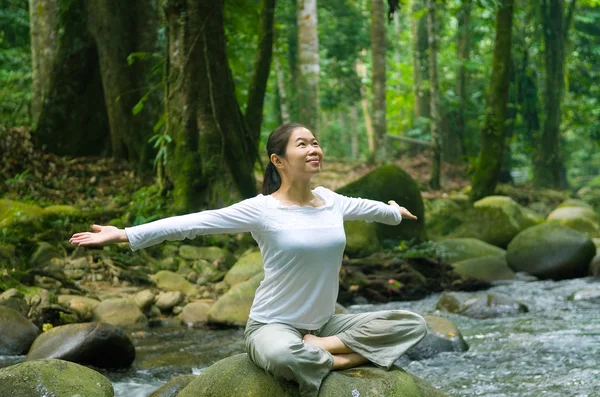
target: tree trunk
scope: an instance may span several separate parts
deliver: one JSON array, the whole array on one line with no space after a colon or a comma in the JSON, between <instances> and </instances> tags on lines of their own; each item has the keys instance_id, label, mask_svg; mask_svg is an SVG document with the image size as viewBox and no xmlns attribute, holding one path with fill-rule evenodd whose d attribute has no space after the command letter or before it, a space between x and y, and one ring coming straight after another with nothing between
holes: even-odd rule
<instances>
[{"instance_id":1,"label":"tree trunk","mask_svg":"<svg viewBox=\"0 0 600 397\"><path fill-rule=\"evenodd\" d=\"M413 81L414 103L414 115L415 119L422 117L429 119L430 115L429 73L429 67L428 50L429 46L427 17L425 13L426 9L426 5L425 0L413 0L412 5L412 16L411 20L413 43L413 53L412 57L413 63Z\"/></svg>"},{"instance_id":2,"label":"tree trunk","mask_svg":"<svg viewBox=\"0 0 600 397\"><path fill-rule=\"evenodd\" d=\"M358 135L358 112L357 107L354 103L351 107L351 120L352 124L350 128L351 134L351 159L356 160L359 158Z\"/></svg>"},{"instance_id":3,"label":"tree trunk","mask_svg":"<svg viewBox=\"0 0 600 397\"><path fill-rule=\"evenodd\" d=\"M432 189L439 190L441 186L440 180L441 178L441 163L442 161L441 154L443 142L442 141L439 91L438 87L437 64L437 40L436 0L428 0L428 15L429 59L430 100L431 122L430 126L433 149L432 169L429 184Z\"/></svg>"},{"instance_id":4,"label":"tree trunk","mask_svg":"<svg viewBox=\"0 0 600 397\"><path fill-rule=\"evenodd\" d=\"M277 57L274 57L274 66L276 74L277 84L277 89L279 96L281 119L283 123L289 123L291 120L288 99L286 88L285 77L281 68L281 66Z\"/></svg>"},{"instance_id":5,"label":"tree trunk","mask_svg":"<svg viewBox=\"0 0 600 397\"><path fill-rule=\"evenodd\" d=\"M501 0L496 18L495 41L492 69L492 73L483 128L481 132L481 149L477 160L475 173L472 182L471 200L475 201L494 193L502 163L505 143L505 132L506 110L510 79L512 22L513 18L513 0Z\"/></svg>"},{"instance_id":6,"label":"tree trunk","mask_svg":"<svg viewBox=\"0 0 600 397\"><path fill-rule=\"evenodd\" d=\"M245 118L249 129L255 142L260 141L260 129L262 124L264 99L271 65L273 42L273 24L274 18L275 0L261 0L261 11L259 23L258 38L258 45L252 80L250 84L245 112Z\"/></svg>"},{"instance_id":7,"label":"tree trunk","mask_svg":"<svg viewBox=\"0 0 600 397\"><path fill-rule=\"evenodd\" d=\"M100 155L108 152L109 134L108 119L103 97L103 91L98 63L97 48L87 33L85 10L81 2L65 2L59 3L55 0L30 0L29 6L30 12L32 63L32 110L33 132L38 146L56 154L65 155Z\"/></svg>"},{"instance_id":8,"label":"tree trunk","mask_svg":"<svg viewBox=\"0 0 600 397\"><path fill-rule=\"evenodd\" d=\"M526 149L533 153L535 146L540 134L539 104L538 103L539 94L536 77L529 65L529 56L527 48L525 46L519 61L519 66L517 74L518 81L517 86L517 99L521 115L524 125L525 133L524 140L526 144Z\"/></svg>"},{"instance_id":9,"label":"tree trunk","mask_svg":"<svg viewBox=\"0 0 600 397\"><path fill-rule=\"evenodd\" d=\"M318 87L319 77L319 48L317 26L317 11L316 0L298 0L297 4L298 36L298 78L297 91L298 89L299 122L305 125L318 137L319 135L319 91Z\"/></svg>"},{"instance_id":10,"label":"tree trunk","mask_svg":"<svg viewBox=\"0 0 600 397\"><path fill-rule=\"evenodd\" d=\"M385 13L383 0L371 0L370 18L371 26L370 34L371 40L372 70L372 104L373 128L375 136L375 151L371 154L370 162L381 162L386 160L386 152L385 137L387 133L386 112L386 38Z\"/></svg>"},{"instance_id":11,"label":"tree trunk","mask_svg":"<svg viewBox=\"0 0 600 397\"><path fill-rule=\"evenodd\" d=\"M563 162L560 144L561 101L563 96L564 88L566 50L565 46L567 27L564 10L564 0L542 0L540 4L545 50L544 49L546 73L544 95L544 117L542 131L534 162L534 183L539 186L558 188L565 187L562 176Z\"/></svg>"},{"instance_id":12,"label":"tree trunk","mask_svg":"<svg viewBox=\"0 0 600 397\"><path fill-rule=\"evenodd\" d=\"M512 168L512 156L511 143L514 132L514 126L517 113L517 95L516 91L517 77L514 62L511 62L510 71L510 78L508 100L506 112L505 133L505 142L503 158L500 172L498 178L498 182L503 183L513 183L514 181L511 174Z\"/></svg>"},{"instance_id":13,"label":"tree trunk","mask_svg":"<svg viewBox=\"0 0 600 397\"><path fill-rule=\"evenodd\" d=\"M185 212L222 206L242 197L250 197L256 194L253 166L256 156L253 137L247 126L235 97L234 85L225 50L225 37L223 23L223 0L166 0L165 7L169 42L168 47L168 80L166 90L167 131L173 138L174 143L170 148L167 166L168 175L174 186L174 204L177 211Z\"/></svg>"},{"instance_id":14,"label":"tree trunk","mask_svg":"<svg viewBox=\"0 0 600 397\"><path fill-rule=\"evenodd\" d=\"M154 87L160 82L157 77L152 82L149 78L152 66L151 60L135 60L131 67L128 63L128 56L134 52L157 53L159 18L158 5L154 2L141 3L116 0L89 0L86 4L90 31L97 45L104 92L104 98L108 112L113 157L127 160L141 171L152 170L152 156L153 150L148 140L153 136L153 127L160 117L162 110L160 104L162 92ZM143 103L143 109L135 115L133 110L142 97L146 98Z\"/></svg>"},{"instance_id":15,"label":"tree trunk","mask_svg":"<svg viewBox=\"0 0 600 397\"><path fill-rule=\"evenodd\" d=\"M472 0L463 0L462 6L457 17L458 26L457 31L457 62L458 60L456 91L457 99L457 106L455 124L455 138L450 140L457 142L457 153L449 153L452 157L464 155L465 151L466 121L465 122L468 93L468 73L465 64L470 59L470 25L472 5Z\"/></svg>"}]
</instances>

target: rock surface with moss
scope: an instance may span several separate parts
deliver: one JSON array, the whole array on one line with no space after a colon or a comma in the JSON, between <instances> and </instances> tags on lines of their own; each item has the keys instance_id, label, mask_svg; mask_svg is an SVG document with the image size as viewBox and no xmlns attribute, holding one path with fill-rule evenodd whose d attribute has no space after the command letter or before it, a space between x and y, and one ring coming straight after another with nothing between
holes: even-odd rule
<instances>
[{"instance_id":1,"label":"rock surface with moss","mask_svg":"<svg viewBox=\"0 0 600 397\"><path fill-rule=\"evenodd\" d=\"M353 257L362 257L382 251L382 246L378 232L378 225L375 223L360 221L344 221L344 228L346 236L346 242L345 253Z\"/></svg>"},{"instance_id":2,"label":"rock surface with moss","mask_svg":"<svg viewBox=\"0 0 600 397\"><path fill-rule=\"evenodd\" d=\"M232 326L244 326L247 322L253 300L257 289L264 277L264 273L261 271L249 280L235 285L226 293L217 300L208 313L208 321L211 323Z\"/></svg>"},{"instance_id":3,"label":"rock surface with moss","mask_svg":"<svg viewBox=\"0 0 600 397\"><path fill-rule=\"evenodd\" d=\"M485 256L481 257L467 259L453 263L452 266L455 272L459 274L461 277L490 282L505 280L514 280L516 277L514 272L508 266L505 258L496 256Z\"/></svg>"},{"instance_id":4,"label":"rock surface with moss","mask_svg":"<svg viewBox=\"0 0 600 397\"><path fill-rule=\"evenodd\" d=\"M428 332L424 339L405 353L408 358L412 360L421 360L430 358L444 352L463 352L468 350L469 348L463 337L461 332L453 322L446 318L435 316L424 316L428 326Z\"/></svg>"},{"instance_id":5,"label":"rock surface with moss","mask_svg":"<svg viewBox=\"0 0 600 397\"><path fill-rule=\"evenodd\" d=\"M197 378L197 375L189 374L191 375L182 375L175 377L148 396L149 397L177 397L180 392L194 380Z\"/></svg>"},{"instance_id":6,"label":"rock surface with moss","mask_svg":"<svg viewBox=\"0 0 600 397\"><path fill-rule=\"evenodd\" d=\"M262 256L259 251L249 251L240 257L237 261L226 274L224 280L226 282L231 286L238 284L238 283L246 281L262 271L264 267Z\"/></svg>"},{"instance_id":7,"label":"rock surface with moss","mask_svg":"<svg viewBox=\"0 0 600 397\"><path fill-rule=\"evenodd\" d=\"M0 383L2 387L2 392L11 397L51 396L56 397L72 397L76 395L88 397L114 397L114 391L112 385L108 379L98 372L78 364L56 359L46 359L26 362L0 369Z\"/></svg>"},{"instance_id":8,"label":"rock surface with moss","mask_svg":"<svg viewBox=\"0 0 600 397\"><path fill-rule=\"evenodd\" d=\"M441 250L440 253L443 259L449 263L454 263L465 260L482 257L491 256L501 258L505 257L506 253L505 250L475 238L454 238L450 239L446 239L438 243Z\"/></svg>"},{"instance_id":9,"label":"rock surface with moss","mask_svg":"<svg viewBox=\"0 0 600 397\"><path fill-rule=\"evenodd\" d=\"M347 196L376 200L386 203L390 200L394 200L401 206L405 207L413 214L419 218L417 221L403 221L399 226L393 226L377 224L379 240L389 239L422 241L426 239L424 204L417 184L411 176L398 167L391 165L384 165L355 181L337 190L337 193Z\"/></svg>"},{"instance_id":10,"label":"rock surface with moss","mask_svg":"<svg viewBox=\"0 0 600 397\"><path fill-rule=\"evenodd\" d=\"M25 354L29 349L40 331L33 323L20 313L8 307L0 305L0 355L18 355Z\"/></svg>"},{"instance_id":11,"label":"rock surface with moss","mask_svg":"<svg viewBox=\"0 0 600 397\"><path fill-rule=\"evenodd\" d=\"M550 222L556 222L588 235L591 237L600 237L600 216L589 206L582 206L570 205L556 208L548 215L547 220Z\"/></svg>"},{"instance_id":12,"label":"rock surface with moss","mask_svg":"<svg viewBox=\"0 0 600 397\"><path fill-rule=\"evenodd\" d=\"M211 366L179 393L178 397L212 396L227 397L235 397L239 396L254 397L274 396L281 397L299 397L298 385L294 382L281 380L277 380L272 376L252 363L246 354L240 354L222 360ZM357 391L361 396L428 397L441 397L446 395L423 380L397 367L393 367L389 372L372 366L361 366L352 369L331 372L324 380L320 388L319 397L343 397L356 395Z\"/></svg>"},{"instance_id":13,"label":"rock surface with moss","mask_svg":"<svg viewBox=\"0 0 600 397\"><path fill-rule=\"evenodd\" d=\"M515 271L528 273L542 279L553 279L557 280L570 278L583 277L587 275L590 263L596 252L594 244L589 237L570 228L556 223L545 223L525 230L515 237L508 246L507 255L507 264Z\"/></svg>"}]
</instances>

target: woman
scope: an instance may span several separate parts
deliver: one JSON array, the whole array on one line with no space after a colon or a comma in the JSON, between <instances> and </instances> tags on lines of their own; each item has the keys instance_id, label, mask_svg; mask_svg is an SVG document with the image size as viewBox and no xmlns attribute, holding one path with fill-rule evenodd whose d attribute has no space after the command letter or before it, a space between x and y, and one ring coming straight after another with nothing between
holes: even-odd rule
<instances>
[{"instance_id":1,"label":"woman","mask_svg":"<svg viewBox=\"0 0 600 397\"><path fill-rule=\"evenodd\" d=\"M342 196L322 187L311 190L311 178L320 172L323 154L314 135L301 124L283 124L271 133L266 146L270 161L265 171L262 194L226 208L164 219L123 230L110 226L93 226L95 233L86 232L73 235L71 243L84 246L123 242L128 242L134 251L168 240L180 240L202 234L250 232L258 244L263 257L265 277L257 290L245 332L246 349L253 362L275 376L298 382L302 397L316 397L322 381L331 370L350 368L368 362L387 369L408 349L418 343L426 334L426 324L421 316L405 311L386 311L371 313L334 315L339 283L338 277L346 241L343 226L343 220L365 220L397 225L403 218L418 219L407 210L390 200L389 205L376 201Z\"/></svg>"}]
</instances>

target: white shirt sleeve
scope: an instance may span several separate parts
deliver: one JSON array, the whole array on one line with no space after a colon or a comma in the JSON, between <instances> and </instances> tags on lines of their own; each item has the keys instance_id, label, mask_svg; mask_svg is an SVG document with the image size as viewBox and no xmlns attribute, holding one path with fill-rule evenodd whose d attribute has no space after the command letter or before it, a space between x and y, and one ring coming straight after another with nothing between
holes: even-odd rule
<instances>
[{"instance_id":1,"label":"white shirt sleeve","mask_svg":"<svg viewBox=\"0 0 600 397\"><path fill-rule=\"evenodd\" d=\"M264 196L260 195L218 210L210 210L179 216L170 217L134 227L125 228L131 250L136 250L158 244L166 240L171 241L176 240L191 239L199 235L210 234L249 232L259 230L261 226L262 214L264 207Z\"/></svg>"},{"instance_id":2,"label":"white shirt sleeve","mask_svg":"<svg viewBox=\"0 0 600 397\"><path fill-rule=\"evenodd\" d=\"M342 212L344 220L362 220L370 222L376 222L391 225L398 225L402 221L402 217L398 209L382 202L368 199L357 198L353 198L341 195L325 188L318 188L324 191L335 200Z\"/></svg>"}]
</instances>

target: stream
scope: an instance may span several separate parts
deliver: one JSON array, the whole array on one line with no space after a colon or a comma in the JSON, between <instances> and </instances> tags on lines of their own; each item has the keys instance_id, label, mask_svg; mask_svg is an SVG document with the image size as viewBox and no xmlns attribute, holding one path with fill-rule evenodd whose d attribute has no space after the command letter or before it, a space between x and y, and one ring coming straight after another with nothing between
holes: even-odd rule
<instances>
[{"instance_id":1,"label":"stream","mask_svg":"<svg viewBox=\"0 0 600 397\"><path fill-rule=\"evenodd\" d=\"M459 328L470 347L469 351L462 353L445 353L424 361L411 361L403 357L397 362L406 370L421 377L451 396L526 397L585 397L600 396L600 299L572 301L567 298L578 290L600 290L599 279L586 278L561 281L518 282L494 286L488 291L506 294L526 304L530 312L516 316L493 319L477 320L455 315L447 315ZM177 325L166 325L142 330L131 330L130 335L136 347L137 357L131 369L117 372L103 371L114 385L116 397L147 397L150 393L175 376L192 373L199 374L215 361L244 351L243 329L220 329L202 328L190 329ZM418 301L368 305L348 306L350 313L388 309L402 309L414 311L422 315L435 314L435 304L441 295L437 294ZM23 361L23 356L12 357L0 356L0 368Z\"/></svg>"}]
</instances>

